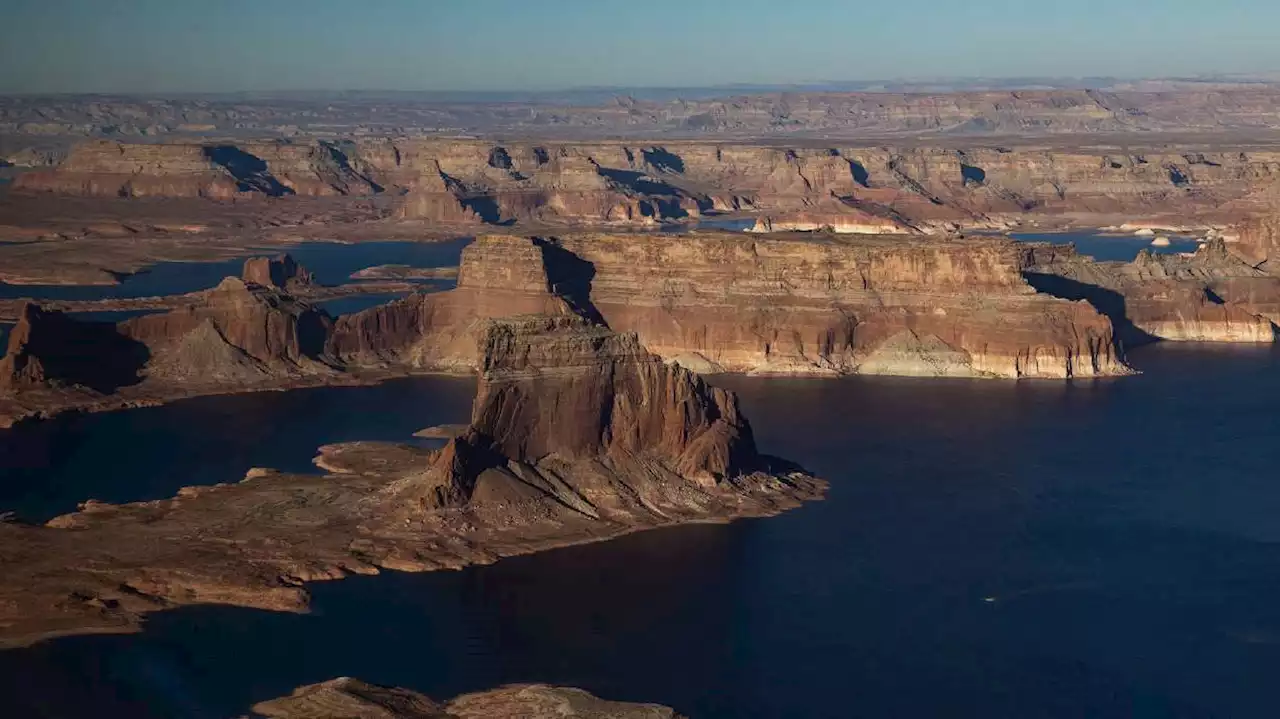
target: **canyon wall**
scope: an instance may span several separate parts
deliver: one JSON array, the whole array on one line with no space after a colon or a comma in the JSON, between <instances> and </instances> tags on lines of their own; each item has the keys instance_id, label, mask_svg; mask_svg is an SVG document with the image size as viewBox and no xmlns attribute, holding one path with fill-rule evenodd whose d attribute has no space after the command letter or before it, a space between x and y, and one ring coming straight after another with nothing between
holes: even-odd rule
<instances>
[{"instance_id":1,"label":"canyon wall","mask_svg":"<svg viewBox=\"0 0 1280 719\"><path fill-rule=\"evenodd\" d=\"M1257 209L1257 192L1280 179L1280 152L1252 148L1216 151L1111 147L1068 149L1025 142L1013 147L799 145L792 147L744 143L674 141L661 144L606 142L543 143L361 138L348 141L247 142L234 145L87 143L74 147L63 162L50 170L24 173L13 183L16 190L127 197L364 196L390 194L399 219L445 224L526 223L643 226L696 219L710 212L751 212L760 218L760 230L817 229L864 233L945 232L960 228L1003 228L1028 213L1126 213L1143 217L1179 212L1183 218L1202 215L1216 220Z\"/></svg>"},{"instance_id":2,"label":"canyon wall","mask_svg":"<svg viewBox=\"0 0 1280 719\"><path fill-rule=\"evenodd\" d=\"M584 261L575 280L588 286L591 305L614 330L635 332L651 351L700 371L802 374L900 374L933 376L1086 377L1122 374L1128 371L1114 349L1111 323L1088 306L1038 294L1022 277L1026 249L1006 239L923 240L900 237L850 240L784 235L758 239L733 233L700 232L683 235L634 236L598 234L569 235L546 243Z\"/></svg>"},{"instance_id":3,"label":"canyon wall","mask_svg":"<svg viewBox=\"0 0 1280 719\"><path fill-rule=\"evenodd\" d=\"M1111 319L1122 339L1129 345L1155 340L1271 343L1276 339L1276 326L1280 321L1280 279L1241 259L1225 241L1219 238L1205 243L1191 256L1152 254L1144 249L1132 263L1098 262L1063 248L1041 248L1033 251L1026 272L1032 285L1047 293L1075 300L1086 300Z\"/></svg>"}]
</instances>

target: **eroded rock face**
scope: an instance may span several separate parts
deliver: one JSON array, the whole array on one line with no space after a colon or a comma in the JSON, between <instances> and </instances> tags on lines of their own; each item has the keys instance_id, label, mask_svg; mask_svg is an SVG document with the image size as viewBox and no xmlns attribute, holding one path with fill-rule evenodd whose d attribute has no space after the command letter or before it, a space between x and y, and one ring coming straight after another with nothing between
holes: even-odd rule
<instances>
[{"instance_id":1,"label":"eroded rock face","mask_svg":"<svg viewBox=\"0 0 1280 719\"><path fill-rule=\"evenodd\" d=\"M1110 322L1085 303L1067 302L1037 293L1022 277L1023 249L1007 240L840 239L775 236L757 239L729 233L700 232L687 235L628 236L601 234L567 235L551 243L588 264L591 306L617 331L636 333L645 346L662 357L716 371L799 374L855 374L869 361L868 372L917 374L924 366L935 366L941 376L1046 377L1089 377L1127 373L1127 368L1115 352ZM876 351L890 341L900 344L904 330L920 340L902 371L895 370L892 353Z\"/></svg>"},{"instance_id":2,"label":"eroded rock face","mask_svg":"<svg viewBox=\"0 0 1280 719\"><path fill-rule=\"evenodd\" d=\"M734 394L711 387L683 367L665 365L660 358L645 351L634 334L621 335L578 318L535 318L493 322L484 338L484 366L472 426L477 432L491 439L505 456L532 464L550 456L571 461L604 456L616 461L649 457L665 464L679 474L712 484L737 474L752 471L760 464L750 427L739 411Z\"/></svg>"},{"instance_id":3,"label":"eroded rock face","mask_svg":"<svg viewBox=\"0 0 1280 719\"><path fill-rule=\"evenodd\" d=\"M18 322L9 335L7 351L0 361L0 391L9 393L56 388L78 387L100 392L108 392L138 380L138 372L148 357L147 348L119 333L114 325L77 321L59 312L47 311L29 303L24 307Z\"/></svg>"},{"instance_id":4,"label":"eroded rock face","mask_svg":"<svg viewBox=\"0 0 1280 719\"><path fill-rule=\"evenodd\" d=\"M1111 318L1126 343L1132 345L1154 340L1271 343L1276 338L1275 323L1280 322L1280 278L1272 276L1237 257L1221 238L1204 243L1193 256L1157 255L1144 251L1131 263L1100 262L1076 255L1070 250L1035 250L1027 272L1031 282L1041 290L1065 298L1086 300Z\"/></svg>"},{"instance_id":5,"label":"eroded rock face","mask_svg":"<svg viewBox=\"0 0 1280 719\"><path fill-rule=\"evenodd\" d=\"M221 145L90 142L77 146L53 169L23 173L14 184L16 190L124 197L371 196L386 193L395 196L394 212L400 219L454 225L509 222L638 226L697 218L708 211L752 211L760 214L760 230L833 228L837 231L878 233L912 231L943 235L960 228L1006 228L1027 213L1160 216L1231 218L1258 209L1260 191L1280 180L1280 152L1247 148L1186 149L1062 148L1025 143L1007 148L940 145L791 147L744 142L675 141L661 144L622 142L497 143L483 140L370 138L353 141L247 142Z\"/></svg>"},{"instance_id":6,"label":"eroded rock face","mask_svg":"<svg viewBox=\"0 0 1280 719\"><path fill-rule=\"evenodd\" d=\"M547 271L543 250L529 239L503 236L482 236L463 250L456 290L431 294L416 294L390 304L340 317L335 324L329 346L331 354L345 363L357 365L403 365L427 369L476 370L480 365L476 342L489 319L529 314L573 315L574 307L553 289L553 280Z\"/></svg>"},{"instance_id":7,"label":"eroded rock face","mask_svg":"<svg viewBox=\"0 0 1280 719\"><path fill-rule=\"evenodd\" d=\"M297 688L290 696L259 703L253 707L254 712L270 719L630 719L681 719L672 709L658 705L606 701L579 689L535 684L508 686L458 697L445 704L440 704L419 693L403 689L378 686L345 677Z\"/></svg>"},{"instance_id":8,"label":"eroded rock face","mask_svg":"<svg viewBox=\"0 0 1280 719\"><path fill-rule=\"evenodd\" d=\"M270 257L259 257L246 260L241 277L246 283L286 290L295 291L311 286L314 281L312 274L294 260L288 253Z\"/></svg>"},{"instance_id":9,"label":"eroded rock face","mask_svg":"<svg viewBox=\"0 0 1280 719\"><path fill-rule=\"evenodd\" d=\"M272 287L257 284L251 285L237 278L226 278L221 284L203 294L198 302L166 313L134 318L119 325L123 334L151 348L153 358L146 371L150 379L197 383L215 381L243 381L324 370L322 359L331 321L326 314Z\"/></svg>"}]
</instances>

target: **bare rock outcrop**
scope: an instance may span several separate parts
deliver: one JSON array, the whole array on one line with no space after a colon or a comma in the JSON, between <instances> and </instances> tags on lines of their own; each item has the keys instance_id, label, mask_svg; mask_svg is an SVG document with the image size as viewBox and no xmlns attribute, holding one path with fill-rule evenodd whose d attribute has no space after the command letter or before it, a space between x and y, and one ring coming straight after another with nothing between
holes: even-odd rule
<instances>
[{"instance_id":1,"label":"bare rock outcrop","mask_svg":"<svg viewBox=\"0 0 1280 719\"><path fill-rule=\"evenodd\" d=\"M288 254L284 253L273 257L257 257L246 260L241 277L245 282L294 292L311 286L314 282L314 276Z\"/></svg>"},{"instance_id":2,"label":"bare rock outcrop","mask_svg":"<svg viewBox=\"0 0 1280 719\"><path fill-rule=\"evenodd\" d=\"M536 684L515 685L464 695L442 704L411 690L373 685L356 679L344 677L316 684L296 688L291 695L255 704L253 710L256 714L273 719L681 719L671 708L658 705L607 701L580 689Z\"/></svg>"},{"instance_id":3,"label":"bare rock outcrop","mask_svg":"<svg viewBox=\"0 0 1280 719\"><path fill-rule=\"evenodd\" d=\"M710 484L756 469L760 462L749 425L742 416L731 393L711 387L684 368L665 364L660 358L645 351L634 334L618 334L577 317L533 318L492 323L485 338L484 366L472 423L475 431L491 439L504 456L533 463L552 457L568 461L603 458L615 462L653 458L677 474Z\"/></svg>"},{"instance_id":4,"label":"bare rock outcrop","mask_svg":"<svg viewBox=\"0 0 1280 719\"><path fill-rule=\"evenodd\" d=\"M391 211L400 219L450 225L517 223L640 226L694 219L713 211L752 211L761 217L760 230L832 228L852 232L916 231L939 235L966 228L1003 229L1030 214L1049 217L1069 215L1202 217L1213 224L1234 221L1266 204L1258 195L1280 178L1280 152L1255 146L1115 146L1061 147L1028 141L1004 148L944 141L878 145L834 143L825 147L741 141L674 141L655 144L616 141L506 142L473 139L364 137L344 142L317 139L213 144L172 142L151 144L91 141L75 146L56 167L20 174L14 190L115 197L304 197L392 195Z\"/></svg>"},{"instance_id":5,"label":"bare rock outcrop","mask_svg":"<svg viewBox=\"0 0 1280 719\"><path fill-rule=\"evenodd\" d=\"M330 346L331 354L350 364L405 365L420 368L479 369L473 343L483 320L529 313L576 315L599 321L620 332L634 332L649 351L694 370L794 374L847 374L860 372L918 374L926 367L936 367L940 376L1087 377L1127 373L1114 346L1111 323L1084 302L1071 303L1037 293L1021 275L1025 251L1007 239L930 241L901 237L857 240L781 235L746 237L733 233L700 232L686 235L570 235L554 239L484 236L464 252L457 290L411 298L338 319ZM899 344L905 331L920 344L907 355L876 350L891 340ZM921 363L922 347L935 359ZM894 356L902 357L902 369L894 370Z\"/></svg>"},{"instance_id":6,"label":"bare rock outcrop","mask_svg":"<svg viewBox=\"0 0 1280 719\"><path fill-rule=\"evenodd\" d=\"M120 324L122 333L150 348L153 358L147 369L148 379L199 384L212 381L240 381L260 377L286 376L326 371L323 352L331 321L326 314L270 286L251 284L237 278L227 278L216 287L203 293L195 303L166 313L139 317Z\"/></svg>"},{"instance_id":7,"label":"bare rock outcrop","mask_svg":"<svg viewBox=\"0 0 1280 719\"><path fill-rule=\"evenodd\" d=\"M687 235L628 236L600 234L566 235L549 244L583 262L591 306L614 330L636 333L645 347L671 361L689 361L713 371L797 374L851 374L869 361L868 372L919 374L922 364L913 359L899 373L888 360L892 353L876 351L888 342L900 343L904 331L947 356L942 375L1004 377L1090 377L1128 373L1114 346L1111 323L1084 302L1068 302L1037 293L1022 276L1023 250L1013 241L995 239L927 240L907 237L859 238L780 236L745 237L734 233L700 232Z\"/></svg>"},{"instance_id":8,"label":"bare rock outcrop","mask_svg":"<svg viewBox=\"0 0 1280 719\"><path fill-rule=\"evenodd\" d=\"M349 365L370 366L398 365L424 369L448 369L474 371L480 367L477 345L486 320L528 314L572 315L575 309L555 287L546 267L543 249L528 239L503 236L482 236L463 250L456 289L439 293L419 293L392 303L337 318L329 343L329 353Z\"/></svg>"},{"instance_id":9,"label":"bare rock outcrop","mask_svg":"<svg viewBox=\"0 0 1280 719\"><path fill-rule=\"evenodd\" d=\"M76 321L60 312L46 311L33 304L24 307L17 323L9 334L7 351L0 361L0 393L16 393L65 388L75 388L99 392L108 392L138 380L138 371L149 356L146 347L121 334L113 324Z\"/></svg>"}]
</instances>

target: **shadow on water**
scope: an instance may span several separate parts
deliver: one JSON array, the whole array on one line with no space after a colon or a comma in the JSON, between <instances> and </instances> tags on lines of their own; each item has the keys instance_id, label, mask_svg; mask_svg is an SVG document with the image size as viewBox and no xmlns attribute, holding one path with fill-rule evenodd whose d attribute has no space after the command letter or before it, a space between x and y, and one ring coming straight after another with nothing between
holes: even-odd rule
<instances>
[{"instance_id":1,"label":"shadow on water","mask_svg":"<svg viewBox=\"0 0 1280 719\"><path fill-rule=\"evenodd\" d=\"M762 449L798 461L833 482L829 499L770 519L719 526L688 526L518 558L457 572L367 577L314 585L314 614L291 615L218 607L190 608L156 615L139 636L67 638L0 654L0 697L29 716L178 717L232 717L259 700L342 674L415 689L442 698L507 682L542 681L579 686L611 698L662 702L694 717L789 716L1270 717L1280 696L1272 677L1280 670L1280 553L1280 483L1276 482L1280 353L1273 347L1178 346L1166 343L1136 349L1129 359L1146 374L1122 379L1063 383L867 378L841 380L717 377L715 383L738 391ZM238 410L246 433L278 431L282 419ZM350 405L367 388L328 398L368 422L376 417ZM294 408L289 418L308 417L319 408Z\"/></svg>"}]
</instances>

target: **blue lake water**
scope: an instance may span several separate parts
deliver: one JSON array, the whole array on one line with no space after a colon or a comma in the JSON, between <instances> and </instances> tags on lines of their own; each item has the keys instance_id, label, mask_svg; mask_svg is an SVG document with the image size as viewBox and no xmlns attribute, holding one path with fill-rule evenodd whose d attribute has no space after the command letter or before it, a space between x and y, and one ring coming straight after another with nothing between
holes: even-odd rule
<instances>
[{"instance_id":1,"label":"blue lake water","mask_svg":"<svg viewBox=\"0 0 1280 719\"><path fill-rule=\"evenodd\" d=\"M359 312L401 298L404 294L394 293L375 293L349 296L317 303L317 306L324 310L334 317ZM448 289L434 282L422 284L425 289L441 290Z\"/></svg>"},{"instance_id":2,"label":"blue lake water","mask_svg":"<svg viewBox=\"0 0 1280 719\"><path fill-rule=\"evenodd\" d=\"M1132 261L1142 249L1148 249L1155 254L1167 254L1195 252L1199 245L1194 238L1181 236L1169 235L1170 245L1166 247L1152 246L1153 237L1138 237L1131 235L1108 235L1095 232L1077 231L1061 233L1012 233L1012 237L1020 241L1047 242L1054 244L1063 244L1072 243L1081 254L1103 261Z\"/></svg>"},{"instance_id":3,"label":"blue lake water","mask_svg":"<svg viewBox=\"0 0 1280 719\"><path fill-rule=\"evenodd\" d=\"M320 284L341 284L347 282L353 272L367 267L386 264L397 264L415 267L448 267L457 265L463 248L470 240L430 243L380 241L349 244L312 242L290 247L265 249L249 256L269 256L287 252L314 274ZM0 284L0 299L26 297L39 299L86 300L148 297L192 292L216 286L224 277L241 274L244 257L215 262L163 262L123 279L117 286L53 286Z\"/></svg>"},{"instance_id":4,"label":"blue lake water","mask_svg":"<svg viewBox=\"0 0 1280 719\"><path fill-rule=\"evenodd\" d=\"M829 499L777 517L722 526L688 526L518 558L458 572L370 577L313 585L314 613L300 616L208 606L157 614L141 636L67 638L0 654L0 698L15 716L228 717L299 685L346 674L444 697L518 680L573 684L612 698L664 702L694 717L1273 717L1280 702L1280 474L1279 352L1276 348L1161 344L1130 353L1143 376L1071 383L861 378L842 380L719 378L740 393L763 450L798 461L833 482ZM463 382L446 395L435 377L376 387L202 399L162 408L80 418L36 428L12 447L34 447L31 464L52 463L53 471L4 469L8 504L46 512L77 499L164 495L180 484L237 477L252 464L304 468L318 443L346 438L396 439L421 426L464 419L470 387Z\"/></svg>"},{"instance_id":5,"label":"blue lake water","mask_svg":"<svg viewBox=\"0 0 1280 719\"><path fill-rule=\"evenodd\" d=\"M373 387L336 387L189 399L164 406L103 414L69 415L0 432L0 513L11 511L21 518L37 522L75 509L78 503L90 497L114 503L171 497L181 486L238 481L250 467L269 467L298 472L316 471L311 462L319 445L343 441L370 440L412 441L412 434L425 427L467 420L474 393L473 378L431 377L390 381Z\"/></svg>"}]
</instances>

